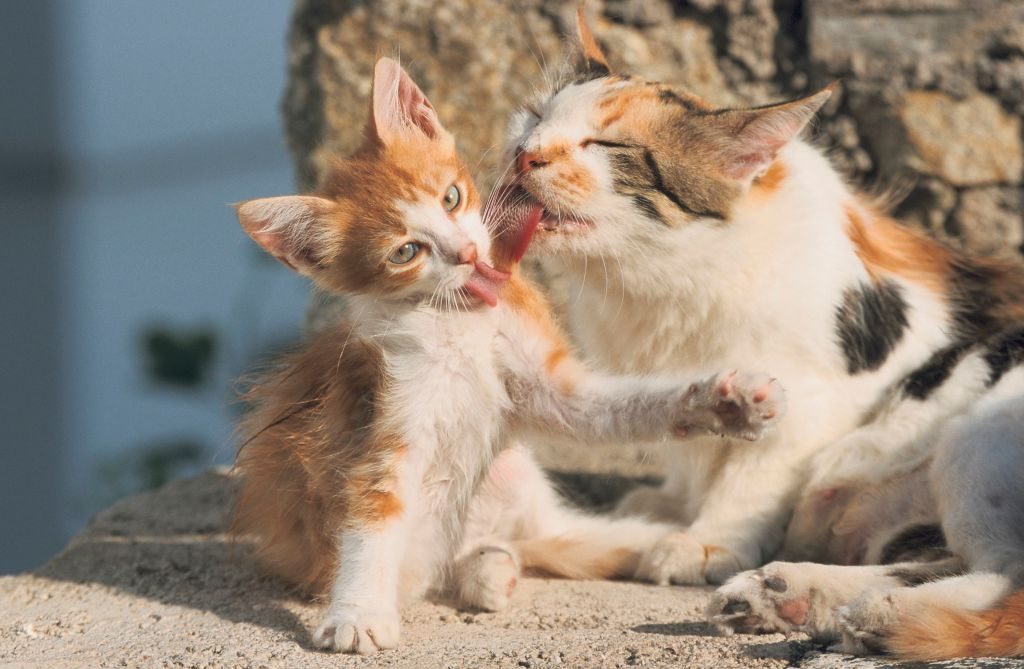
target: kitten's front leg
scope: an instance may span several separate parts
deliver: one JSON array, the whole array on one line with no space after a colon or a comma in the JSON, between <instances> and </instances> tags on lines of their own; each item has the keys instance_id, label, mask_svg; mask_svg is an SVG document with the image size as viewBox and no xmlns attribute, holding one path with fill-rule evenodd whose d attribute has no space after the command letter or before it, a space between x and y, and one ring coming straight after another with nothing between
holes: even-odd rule
<instances>
[{"instance_id":1,"label":"kitten's front leg","mask_svg":"<svg viewBox=\"0 0 1024 669\"><path fill-rule=\"evenodd\" d=\"M367 527L342 531L340 536L341 560L332 590L330 604L320 625L313 636L314 643L319 647L333 651L369 654L381 649L392 648L398 644L400 624L398 609L398 580L402 549L404 544L404 528L397 518L379 527Z\"/></svg>"},{"instance_id":2,"label":"kitten's front leg","mask_svg":"<svg viewBox=\"0 0 1024 669\"><path fill-rule=\"evenodd\" d=\"M657 441L672 437L691 437L709 433L751 440L759 439L768 428L776 423L784 411L784 391L776 381L764 375L730 372L692 383L680 379L620 377L591 373L577 374L568 380L557 378L524 384L522 389L513 385L511 394L522 416L551 433L559 433L584 442Z\"/></svg>"},{"instance_id":3,"label":"kitten's front leg","mask_svg":"<svg viewBox=\"0 0 1024 669\"><path fill-rule=\"evenodd\" d=\"M682 437L709 433L753 441L759 439L769 427L775 424L785 411L785 401L784 392L776 380L762 374L733 371L716 375L702 382L692 384L683 397L679 415L674 422L676 435Z\"/></svg>"}]
</instances>

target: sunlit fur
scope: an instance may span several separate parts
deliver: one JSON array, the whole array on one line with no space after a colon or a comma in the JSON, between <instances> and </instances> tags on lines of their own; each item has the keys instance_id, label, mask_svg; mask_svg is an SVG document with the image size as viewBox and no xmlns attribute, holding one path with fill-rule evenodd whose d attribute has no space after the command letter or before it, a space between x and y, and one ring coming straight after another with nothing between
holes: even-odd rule
<instances>
[{"instance_id":1,"label":"sunlit fur","mask_svg":"<svg viewBox=\"0 0 1024 669\"><path fill-rule=\"evenodd\" d=\"M585 441L659 441L711 431L755 439L783 413L781 388L766 376L723 373L709 377L613 377L589 371L570 354L542 296L512 268L494 309L466 287L481 277L501 275L490 263L503 253L491 248L471 182L427 99L395 62L383 58L376 66L367 144L352 157L338 162L315 194L253 200L237 206L241 226L267 250L326 289L349 298L349 314L256 377L247 396L249 411L241 422L237 467L243 479L235 516L235 533L253 539L257 557L268 570L306 592L328 596L329 605L312 639L321 648L370 654L399 642L398 601L434 589L452 592L462 606L495 610L506 605L521 566L574 577L628 575L636 567L639 545L649 545L669 529L646 520L597 520L565 508L528 452L514 446L517 435L561 436ZM391 263L394 251L412 239L425 249L409 263ZM441 203L452 182L462 189L464 201L449 214Z\"/></svg>"},{"instance_id":2,"label":"sunlit fur","mask_svg":"<svg viewBox=\"0 0 1024 669\"><path fill-rule=\"evenodd\" d=\"M793 403L778 433L759 448L691 449L666 455L666 481L660 490L642 489L628 496L619 509L687 526L685 533L660 540L641 560L636 576L664 583L717 583L780 554L807 559L878 560L884 539L908 522L900 513L953 493L925 482L924 503L914 488L934 457L935 435L989 392L998 375L1021 364L1018 329L1024 322L1024 269L1018 259L977 259L903 226L841 179L822 151L798 136L828 96L828 89L789 103L748 110L717 110L678 87L577 66L513 119L507 145L508 168L487 207L486 219L513 230L532 206L545 207L531 252L544 257L548 274L565 279L565 322L589 361L622 374L705 366L767 369L784 382ZM980 504L950 502L941 515L922 511L927 522L942 522L950 541L976 569L987 568L977 556L998 552L1005 525L979 535L950 536L956 514L982 514ZM904 390L948 351L953 363L922 398ZM1000 436L1009 452L1024 442L1024 430L1013 427ZM1000 474L999 487L1020 479L1020 464ZM1010 543L1009 553L1024 561L1024 547ZM884 488L892 507L879 503L874 492ZM979 476L968 484L981 489L993 483ZM1008 392L1024 395L1007 373Z\"/></svg>"}]
</instances>

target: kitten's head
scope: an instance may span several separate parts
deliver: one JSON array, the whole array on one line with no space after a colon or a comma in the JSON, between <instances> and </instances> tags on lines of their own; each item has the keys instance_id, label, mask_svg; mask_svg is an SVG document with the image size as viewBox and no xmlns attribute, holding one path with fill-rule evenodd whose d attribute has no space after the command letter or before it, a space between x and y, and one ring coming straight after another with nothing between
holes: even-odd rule
<instances>
[{"instance_id":1,"label":"kitten's head","mask_svg":"<svg viewBox=\"0 0 1024 669\"><path fill-rule=\"evenodd\" d=\"M485 302L495 305L498 285L508 276L490 267L491 239L481 220L479 198L468 170L457 155L453 137L442 127L433 108L420 89L395 61L383 58L375 65L370 113L364 145L351 157L337 160L327 172L318 190L311 194L254 199L236 206L242 228L261 246L286 265L316 281L325 290L343 294L365 294L380 299L414 303L428 300L438 306L465 306Z\"/></svg>"},{"instance_id":2,"label":"kitten's head","mask_svg":"<svg viewBox=\"0 0 1024 669\"><path fill-rule=\"evenodd\" d=\"M520 111L511 121L506 154L510 169L487 205L485 218L522 253L534 235L541 252L598 255L646 241L655 241L667 231L703 223L719 224L729 219L733 206L770 167L780 149L800 132L831 93L831 87L794 102L753 109L717 109L679 88L613 72L585 23L581 7L579 14L579 43L575 57L554 89Z\"/></svg>"}]
</instances>

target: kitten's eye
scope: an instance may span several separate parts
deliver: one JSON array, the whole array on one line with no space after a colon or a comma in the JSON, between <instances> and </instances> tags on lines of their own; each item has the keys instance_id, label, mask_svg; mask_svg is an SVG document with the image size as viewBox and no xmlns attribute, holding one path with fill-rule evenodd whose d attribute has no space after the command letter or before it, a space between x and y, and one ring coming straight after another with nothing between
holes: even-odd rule
<instances>
[{"instance_id":1,"label":"kitten's eye","mask_svg":"<svg viewBox=\"0 0 1024 669\"><path fill-rule=\"evenodd\" d=\"M406 264L415 258L419 253L421 249L420 245L414 242L408 242L401 246L390 255L388 259L391 263L398 264Z\"/></svg>"},{"instance_id":2,"label":"kitten's eye","mask_svg":"<svg viewBox=\"0 0 1024 669\"><path fill-rule=\"evenodd\" d=\"M461 193L458 187L453 183L448 189L442 201L444 207L447 212L451 212L457 208L461 201Z\"/></svg>"}]
</instances>

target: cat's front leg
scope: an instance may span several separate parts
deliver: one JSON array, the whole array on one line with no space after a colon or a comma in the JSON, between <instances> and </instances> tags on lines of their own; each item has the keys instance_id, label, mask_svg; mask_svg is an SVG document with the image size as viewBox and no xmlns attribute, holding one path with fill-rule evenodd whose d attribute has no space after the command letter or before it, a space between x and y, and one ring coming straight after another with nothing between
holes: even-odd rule
<instances>
[{"instance_id":1,"label":"cat's front leg","mask_svg":"<svg viewBox=\"0 0 1024 669\"><path fill-rule=\"evenodd\" d=\"M400 620L398 610L398 580L405 529L396 518L382 526L343 530L340 535L341 560L332 589L330 604L312 639L318 647L339 652L367 654L396 646L399 640Z\"/></svg>"},{"instance_id":2,"label":"cat's front leg","mask_svg":"<svg viewBox=\"0 0 1024 669\"><path fill-rule=\"evenodd\" d=\"M692 384L684 395L674 422L676 435L682 437L709 433L752 441L759 439L770 427L774 426L785 411L785 394L778 381L763 374L733 371L718 374L702 382Z\"/></svg>"},{"instance_id":3,"label":"cat's front leg","mask_svg":"<svg viewBox=\"0 0 1024 669\"><path fill-rule=\"evenodd\" d=\"M530 376L514 377L508 388L523 421L550 434L561 434L582 442L659 441L672 437L689 438L710 433L749 440L759 439L768 428L777 423L784 411L784 392L778 382L764 375L732 372L721 374L696 382L667 377L657 378L620 377L586 372L576 374L569 378L546 377L539 380Z\"/></svg>"}]
</instances>

